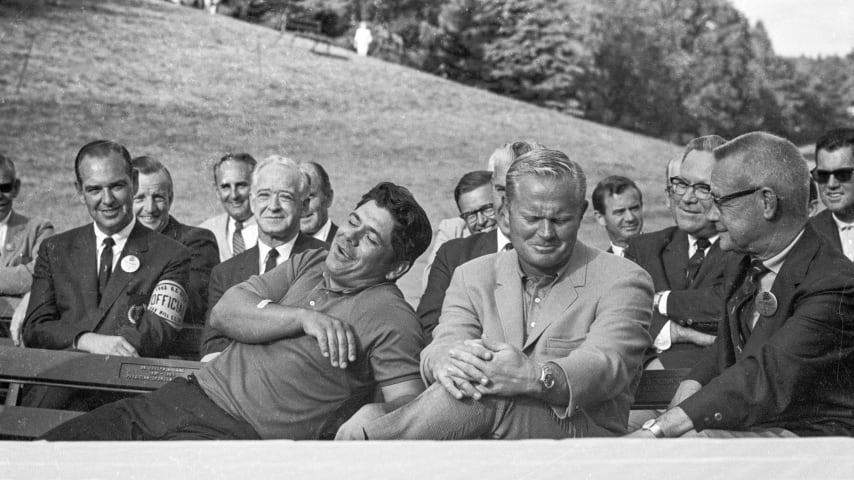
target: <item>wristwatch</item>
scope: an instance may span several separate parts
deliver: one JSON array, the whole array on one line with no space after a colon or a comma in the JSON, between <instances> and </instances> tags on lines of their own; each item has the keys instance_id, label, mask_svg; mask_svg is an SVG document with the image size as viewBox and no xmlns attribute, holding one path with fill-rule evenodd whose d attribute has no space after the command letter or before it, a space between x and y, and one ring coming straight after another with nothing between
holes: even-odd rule
<instances>
[{"instance_id":1,"label":"wristwatch","mask_svg":"<svg viewBox=\"0 0 854 480\"><path fill-rule=\"evenodd\" d=\"M641 429L651 432L656 438L663 438L666 436L661 425L657 423L657 419L652 419L648 420L642 425Z\"/></svg>"},{"instance_id":2,"label":"wristwatch","mask_svg":"<svg viewBox=\"0 0 854 480\"><path fill-rule=\"evenodd\" d=\"M551 367L547 363L542 365L539 380L544 389L548 390L554 387L555 383L555 376L553 371Z\"/></svg>"}]
</instances>

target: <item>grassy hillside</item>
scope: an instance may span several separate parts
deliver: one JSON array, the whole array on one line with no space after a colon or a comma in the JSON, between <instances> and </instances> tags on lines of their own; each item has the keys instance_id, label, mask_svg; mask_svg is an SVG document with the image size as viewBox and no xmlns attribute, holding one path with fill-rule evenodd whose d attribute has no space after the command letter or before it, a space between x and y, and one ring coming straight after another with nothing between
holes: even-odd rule
<instances>
[{"instance_id":1,"label":"grassy hillside","mask_svg":"<svg viewBox=\"0 0 854 480\"><path fill-rule=\"evenodd\" d=\"M275 153L320 162L328 168L336 194L332 217L341 219L362 193L381 179L408 185L435 222L456 213L452 198L453 185L463 172L483 168L492 149L512 139L532 139L562 150L583 164L592 186L605 175L619 173L637 180L646 195L648 232L668 223L663 204L662 171L667 160L679 151L674 145L566 116L342 50L332 48L331 55L310 53L311 41L159 0L105 1L69 0L5 0L0 6L0 150L17 161L24 186L18 209L52 219L61 231L89 220L73 192L72 160L80 145L97 138L109 138L125 144L133 155L151 155L167 163L176 181L175 216L192 225L219 211L212 187L211 163L226 152L246 151L259 158ZM600 247L608 243L590 215L580 235ZM408 297L416 297L421 266L402 283Z\"/></svg>"}]
</instances>

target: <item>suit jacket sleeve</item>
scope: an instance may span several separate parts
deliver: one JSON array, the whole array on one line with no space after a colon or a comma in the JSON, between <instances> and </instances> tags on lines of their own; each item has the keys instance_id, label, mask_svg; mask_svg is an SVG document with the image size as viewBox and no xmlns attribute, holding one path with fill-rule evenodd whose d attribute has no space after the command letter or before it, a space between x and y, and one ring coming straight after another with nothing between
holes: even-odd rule
<instances>
[{"instance_id":1,"label":"suit jacket sleeve","mask_svg":"<svg viewBox=\"0 0 854 480\"><path fill-rule=\"evenodd\" d=\"M564 415L572 415L579 409L585 409L609 399L626 390L626 386L635 380L642 367L644 353L651 343L648 332L653 292L651 277L639 267L613 277L613 281L608 285L587 286L603 291L595 310L595 317L583 342L566 356L552 361L564 371L569 384L570 396Z\"/></svg>"},{"instance_id":2,"label":"suit jacket sleeve","mask_svg":"<svg viewBox=\"0 0 854 480\"><path fill-rule=\"evenodd\" d=\"M439 318L447 290L450 284L453 272L451 268L447 249L444 244L439 250L434 261L429 274L427 286L420 300L416 313L419 318L425 333L429 337L438 323Z\"/></svg>"},{"instance_id":3,"label":"suit jacket sleeve","mask_svg":"<svg viewBox=\"0 0 854 480\"><path fill-rule=\"evenodd\" d=\"M183 318L176 321L159 316L150 309L154 298L149 297L149 307L145 309L137 325L124 325L117 330L117 334L123 337L136 348L141 357L157 357L164 356L173 341L182 327ZM186 294L188 293L190 262L190 255L185 246L175 243L175 249L169 252L157 252L161 254L167 254L172 256L159 274L154 284L155 286L161 282L166 281L174 282L181 286Z\"/></svg>"},{"instance_id":4,"label":"suit jacket sleeve","mask_svg":"<svg viewBox=\"0 0 854 480\"><path fill-rule=\"evenodd\" d=\"M820 373L833 368L841 368L840 359L854 356L854 287L850 283L842 289L828 285L834 280L823 279L824 286L813 285L812 293L793 300L795 309L782 327L778 330L753 354L745 356L709 380L702 389L679 405L693 421L695 429L743 429L775 417L785 410L794 399L811 391L811 381L821 377ZM689 377L703 382L712 370L707 361L693 370ZM723 342L731 340L720 335L715 344L717 354L723 347ZM839 375L850 375L841 370Z\"/></svg>"},{"instance_id":5,"label":"suit jacket sleeve","mask_svg":"<svg viewBox=\"0 0 854 480\"><path fill-rule=\"evenodd\" d=\"M28 228L26 235L33 239L27 238L28 242L32 241L32 245L30 250L26 252L22 252L21 263L16 265L0 267L0 295L22 295L30 291L33 280L33 274L36 262L36 255L43 241L54 234L54 228L49 221L36 219L29 219L33 226Z\"/></svg>"},{"instance_id":6,"label":"suit jacket sleeve","mask_svg":"<svg viewBox=\"0 0 854 480\"><path fill-rule=\"evenodd\" d=\"M56 245L49 240L41 244L33 273L33 279L29 303L27 309L27 313L23 328L23 340L28 347L38 348L63 349L71 347L76 337L85 331L78 326L60 321L60 313L57 306L51 258Z\"/></svg>"},{"instance_id":7,"label":"suit jacket sleeve","mask_svg":"<svg viewBox=\"0 0 854 480\"><path fill-rule=\"evenodd\" d=\"M208 293L210 281L211 271L219 262L219 252L214 234L205 229L192 229L184 243L190 252L189 294L189 305L186 317L186 323L193 324L203 324L208 304Z\"/></svg>"},{"instance_id":8,"label":"suit jacket sleeve","mask_svg":"<svg viewBox=\"0 0 854 480\"><path fill-rule=\"evenodd\" d=\"M212 353L223 351L230 344L232 340L217 329L210 325L210 312L223 295L227 289L227 283L224 270L220 268L213 268L208 294L209 305L206 314L205 326L202 335L202 341L200 352L202 357Z\"/></svg>"}]
</instances>

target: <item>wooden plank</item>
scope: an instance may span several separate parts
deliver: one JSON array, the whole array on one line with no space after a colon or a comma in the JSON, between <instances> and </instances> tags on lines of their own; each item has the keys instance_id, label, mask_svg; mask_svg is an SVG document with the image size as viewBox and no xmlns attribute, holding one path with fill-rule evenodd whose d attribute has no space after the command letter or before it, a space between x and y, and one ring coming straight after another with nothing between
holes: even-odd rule
<instances>
[{"instance_id":1,"label":"wooden plank","mask_svg":"<svg viewBox=\"0 0 854 480\"><path fill-rule=\"evenodd\" d=\"M0 406L0 439L33 439L39 437L53 428L71 419L83 414L83 412L21 407Z\"/></svg>"},{"instance_id":2,"label":"wooden plank","mask_svg":"<svg viewBox=\"0 0 854 480\"><path fill-rule=\"evenodd\" d=\"M631 408L635 410L650 409L659 409L666 408L676 391L679 384L690 371L690 369L673 369L669 370L645 370L642 375L635 396L635 400Z\"/></svg>"},{"instance_id":3,"label":"wooden plank","mask_svg":"<svg viewBox=\"0 0 854 480\"><path fill-rule=\"evenodd\" d=\"M202 364L194 361L97 355L82 352L21 348L2 346L0 350L0 381L74 387L125 392L142 392L155 390L177 376L185 377L201 368Z\"/></svg>"}]
</instances>

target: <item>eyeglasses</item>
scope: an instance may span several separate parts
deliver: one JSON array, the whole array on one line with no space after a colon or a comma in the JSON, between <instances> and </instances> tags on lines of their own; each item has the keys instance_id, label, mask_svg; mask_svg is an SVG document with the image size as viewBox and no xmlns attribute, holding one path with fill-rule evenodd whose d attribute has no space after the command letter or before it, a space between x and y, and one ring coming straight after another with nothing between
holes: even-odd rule
<instances>
[{"instance_id":1,"label":"eyeglasses","mask_svg":"<svg viewBox=\"0 0 854 480\"><path fill-rule=\"evenodd\" d=\"M818 184L827 184L831 175L835 177L838 182L844 183L850 181L854 172L854 168L844 168L833 170L823 170L815 169L811 171L811 176Z\"/></svg>"},{"instance_id":2,"label":"eyeglasses","mask_svg":"<svg viewBox=\"0 0 854 480\"><path fill-rule=\"evenodd\" d=\"M689 184L679 177L670 177L670 192L681 196L686 194L690 188L692 189L697 199L702 200L708 200L711 196L711 188L708 184L700 183Z\"/></svg>"},{"instance_id":3,"label":"eyeglasses","mask_svg":"<svg viewBox=\"0 0 854 480\"><path fill-rule=\"evenodd\" d=\"M14 182L9 182L11 183L4 183L0 184L0 193L7 194L12 192L14 188L15 184Z\"/></svg>"},{"instance_id":4,"label":"eyeglasses","mask_svg":"<svg viewBox=\"0 0 854 480\"><path fill-rule=\"evenodd\" d=\"M492 203L487 203L478 209L465 212L461 213L460 216L463 220L472 225L476 223L478 219L478 215L481 214L486 217L490 218L494 218L495 211Z\"/></svg>"},{"instance_id":5,"label":"eyeglasses","mask_svg":"<svg viewBox=\"0 0 854 480\"><path fill-rule=\"evenodd\" d=\"M745 196L750 195L763 188L764 187L753 187L753 188L736 192L722 196L718 196L712 195L715 206L719 208L725 203L734 199Z\"/></svg>"}]
</instances>

